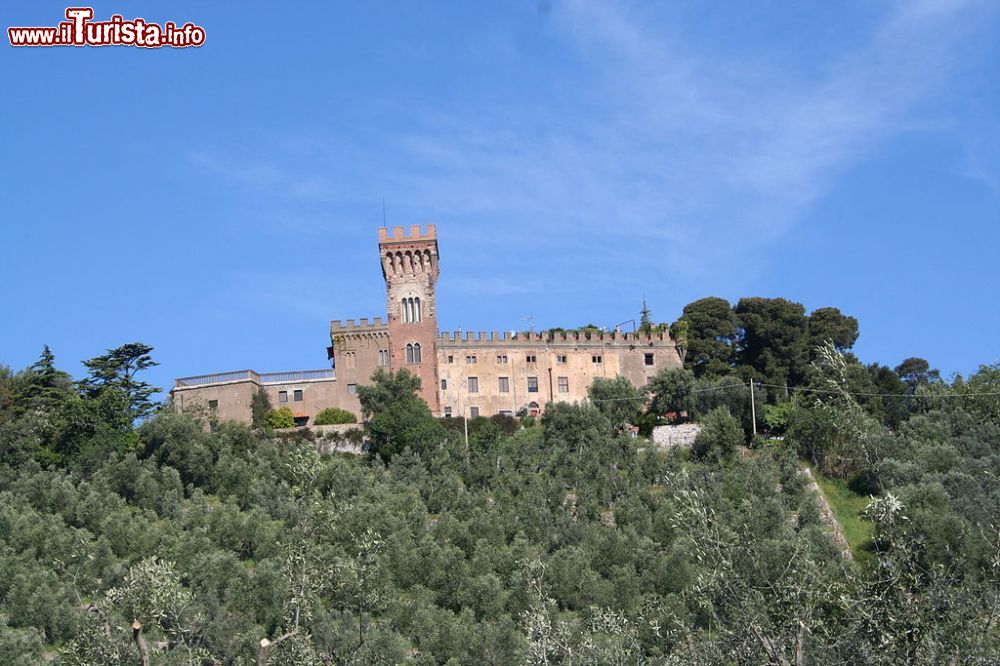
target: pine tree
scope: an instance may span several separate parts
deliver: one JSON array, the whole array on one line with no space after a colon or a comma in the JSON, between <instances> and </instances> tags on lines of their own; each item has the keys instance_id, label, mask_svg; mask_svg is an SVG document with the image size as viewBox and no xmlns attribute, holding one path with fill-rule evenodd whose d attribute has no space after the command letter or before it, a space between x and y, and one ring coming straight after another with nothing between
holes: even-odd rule
<instances>
[{"instance_id":1,"label":"pine tree","mask_svg":"<svg viewBox=\"0 0 1000 666\"><path fill-rule=\"evenodd\" d=\"M118 390L126 396L133 419L138 419L148 415L155 409L155 404L150 398L161 390L135 378L137 373L150 367L158 365L149 354L153 348L142 343L134 342L109 350L107 354L83 362L91 374L79 383L80 388L85 397L95 398L109 389Z\"/></svg>"},{"instance_id":2,"label":"pine tree","mask_svg":"<svg viewBox=\"0 0 1000 666\"><path fill-rule=\"evenodd\" d=\"M54 355L48 345L44 345L40 359L28 368L23 391L18 400L24 408L40 409L49 411L63 404L72 394L72 380L67 373L57 370L54 363Z\"/></svg>"},{"instance_id":3,"label":"pine tree","mask_svg":"<svg viewBox=\"0 0 1000 666\"><path fill-rule=\"evenodd\" d=\"M644 334L652 334L654 327L651 317L651 312L644 298L643 301L643 307L641 313L639 331Z\"/></svg>"}]
</instances>

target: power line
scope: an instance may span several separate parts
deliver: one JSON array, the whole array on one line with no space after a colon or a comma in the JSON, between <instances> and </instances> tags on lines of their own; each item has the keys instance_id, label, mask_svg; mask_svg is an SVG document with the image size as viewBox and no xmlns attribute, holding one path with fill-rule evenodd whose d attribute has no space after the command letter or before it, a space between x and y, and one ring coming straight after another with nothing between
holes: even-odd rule
<instances>
[{"instance_id":1,"label":"power line","mask_svg":"<svg viewBox=\"0 0 1000 666\"><path fill-rule=\"evenodd\" d=\"M876 393L843 391L828 389L820 389L804 387L795 387L759 382L752 382L758 386L785 389L791 391L800 391L838 395L846 395L866 397L874 397L923 398L932 399L937 398L974 397L983 397L1000 396L1000 392L962 393L951 393L930 395L926 394L898 393ZM741 387L749 387L744 383L735 383L719 386L706 387L691 391L695 393ZM589 401L595 403L599 402L640 400L640 397L594 399Z\"/></svg>"},{"instance_id":2,"label":"power line","mask_svg":"<svg viewBox=\"0 0 1000 666\"><path fill-rule=\"evenodd\" d=\"M728 388L739 387L744 387L747 385L739 382L734 384L730 384L721 386L708 387L694 390L691 392L696 393L714 390L719 390Z\"/></svg>"},{"instance_id":3,"label":"power line","mask_svg":"<svg viewBox=\"0 0 1000 666\"><path fill-rule=\"evenodd\" d=\"M780 388L793 391L801 391L842 395L846 394L851 396L874 397L891 397L924 398L932 399L937 398L970 397L1000 396L1000 392L964 393L925 394L907 393L877 393L844 391L829 389L818 389L803 387L791 387L760 382L756 382L759 386L763 386L775 388Z\"/></svg>"}]
</instances>

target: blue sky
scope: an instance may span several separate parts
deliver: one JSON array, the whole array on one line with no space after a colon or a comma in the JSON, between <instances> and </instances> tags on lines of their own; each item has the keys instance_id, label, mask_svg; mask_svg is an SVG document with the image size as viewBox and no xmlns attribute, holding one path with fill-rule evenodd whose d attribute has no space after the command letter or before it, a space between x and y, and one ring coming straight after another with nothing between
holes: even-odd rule
<instances>
[{"instance_id":1,"label":"blue sky","mask_svg":"<svg viewBox=\"0 0 1000 666\"><path fill-rule=\"evenodd\" d=\"M894 365L909 355L924 356L947 375L998 361L1000 213L1000 6L989 1L644 3L524 2L96 3L95 16L198 23L208 32L200 49L58 48L49 50L0 47L0 197L1 363L24 368L49 343L62 367L80 375L80 361L133 339L151 343L161 364L148 379L167 388L174 377L250 367L263 371L325 367L329 319L380 315L386 310L375 240L385 198L390 225L437 223L442 257L438 312L442 329L497 330L552 326L609 325L636 317L644 295L658 320L673 321L686 303L702 297L785 296L811 309L833 305L860 319L859 357ZM34 0L3 4L4 25L56 25L66 5Z\"/></svg>"}]
</instances>

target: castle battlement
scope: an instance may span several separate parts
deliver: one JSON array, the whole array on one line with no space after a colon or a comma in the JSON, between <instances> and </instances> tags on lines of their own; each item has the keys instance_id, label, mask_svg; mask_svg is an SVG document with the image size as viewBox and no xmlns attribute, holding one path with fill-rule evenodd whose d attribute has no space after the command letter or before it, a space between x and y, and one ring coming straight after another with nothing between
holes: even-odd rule
<instances>
[{"instance_id":1,"label":"castle battlement","mask_svg":"<svg viewBox=\"0 0 1000 666\"><path fill-rule=\"evenodd\" d=\"M595 345L611 347L618 346L677 346L668 333L629 333L613 331L562 331L554 333L540 332L455 331L438 333L438 342L444 345L453 346L463 344L527 347L535 347L541 345L567 345L578 346Z\"/></svg>"},{"instance_id":2,"label":"castle battlement","mask_svg":"<svg viewBox=\"0 0 1000 666\"><path fill-rule=\"evenodd\" d=\"M383 322L382 317L378 316L373 318L371 324L368 318L361 318L357 324L354 319L348 319L345 324L340 320L331 320L331 334L343 334L372 332L384 330L388 327L388 322Z\"/></svg>"},{"instance_id":3,"label":"castle battlement","mask_svg":"<svg viewBox=\"0 0 1000 666\"><path fill-rule=\"evenodd\" d=\"M380 244L391 243L400 243L422 241L436 241L436 228L434 224L427 224L425 233L421 233L421 225L411 225L408 229L408 234L404 233L405 227L401 226L394 226L391 231L386 227L379 228L378 233L378 239Z\"/></svg>"}]
</instances>

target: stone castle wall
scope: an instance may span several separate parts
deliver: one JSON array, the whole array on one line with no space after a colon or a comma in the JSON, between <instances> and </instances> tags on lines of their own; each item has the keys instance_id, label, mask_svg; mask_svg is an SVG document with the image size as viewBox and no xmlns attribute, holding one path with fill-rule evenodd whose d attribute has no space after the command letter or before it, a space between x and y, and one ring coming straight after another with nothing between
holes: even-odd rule
<instances>
[{"instance_id":1,"label":"stone castle wall","mask_svg":"<svg viewBox=\"0 0 1000 666\"><path fill-rule=\"evenodd\" d=\"M311 371L265 374L241 370L242 378L213 382L211 375L178 380L179 384L171 392L172 401L180 411L195 411L220 421L234 421L248 424L252 422L252 400L255 393L262 388L266 392L273 408L288 407L297 417L304 417L311 423L318 412L327 407L339 407L356 413L337 379L331 376L314 377L318 374L333 375L326 371Z\"/></svg>"},{"instance_id":2,"label":"stone castle wall","mask_svg":"<svg viewBox=\"0 0 1000 666\"><path fill-rule=\"evenodd\" d=\"M588 388L595 378L612 378L624 375L633 385L644 386L659 370L682 366L680 355L669 336L641 336L618 333L571 333L554 334L443 334L438 341L439 398L443 414L474 416L489 416L494 414L542 411L548 402L574 402L586 399Z\"/></svg>"}]
</instances>

